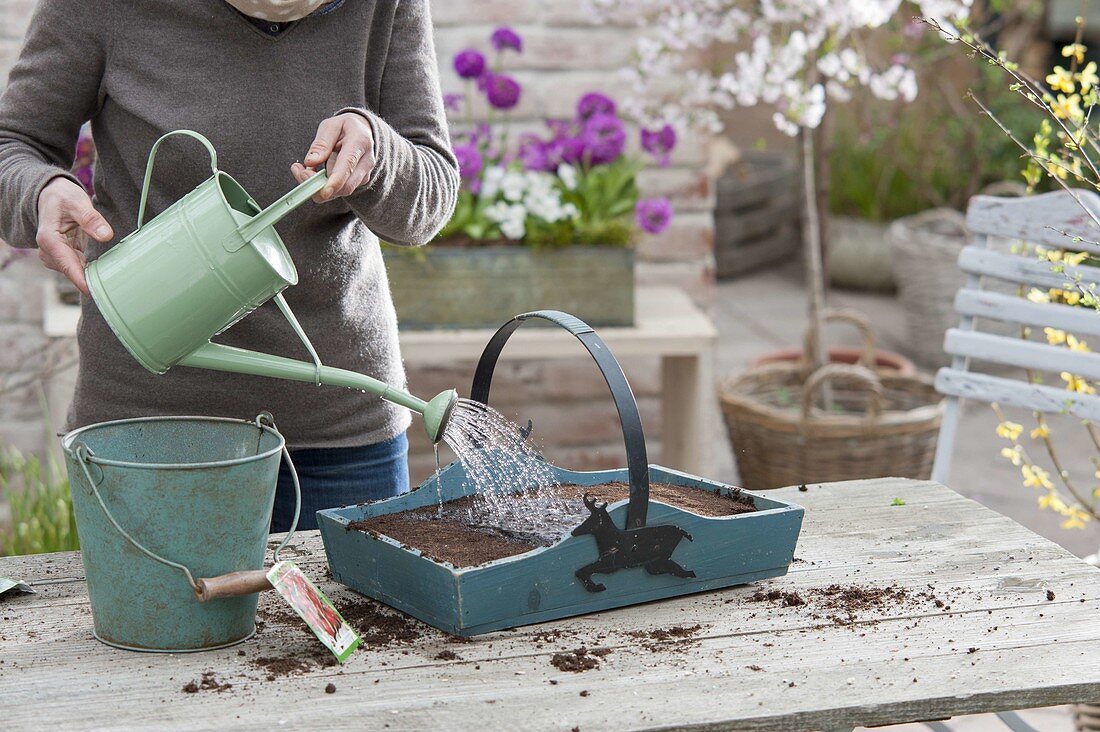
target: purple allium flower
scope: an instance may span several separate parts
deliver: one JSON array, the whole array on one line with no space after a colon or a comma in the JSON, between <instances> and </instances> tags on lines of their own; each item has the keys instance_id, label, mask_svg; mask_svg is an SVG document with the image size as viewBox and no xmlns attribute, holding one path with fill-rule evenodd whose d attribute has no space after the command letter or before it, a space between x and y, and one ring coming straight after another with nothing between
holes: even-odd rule
<instances>
[{"instance_id":1,"label":"purple allium flower","mask_svg":"<svg viewBox=\"0 0 1100 732\"><path fill-rule=\"evenodd\" d=\"M596 113L586 121L580 137L584 147L585 160L592 165L598 165L610 163L617 159L624 151L626 140L626 132L622 121L613 115L604 113Z\"/></svg>"},{"instance_id":2,"label":"purple allium flower","mask_svg":"<svg viewBox=\"0 0 1100 732\"><path fill-rule=\"evenodd\" d=\"M517 52L522 52L523 43L521 38L513 29L506 27L498 27L491 35L490 40L491 44L496 51L501 52L507 49L513 50Z\"/></svg>"},{"instance_id":3,"label":"purple allium flower","mask_svg":"<svg viewBox=\"0 0 1100 732\"><path fill-rule=\"evenodd\" d=\"M486 60L483 54L473 49L466 49L456 54L454 58L454 69L461 78L470 79L481 77L485 71L486 65Z\"/></svg>"},{"instance_id":4,"label":"purple allium flower","mask_svg":"<svg viewBox=\"0 0 1100 732\"><path fill-rule=\"evenodd\" d=\"M581 138L572 136L567 136L552 140L550 147L550 159L556 169L557 164L564 163L575 164L580 162L585 150L585 146L584 142Z\"/></svg>"},{"instance_id":5,"label":"purple allium flower","mask_svg":"<svg viewBox=\"0 0 1100 732\"><path fill-rule=\"evenodd\" d=\"M547 171L555 169L550 158L551 144L544 141L532 134L522 136L519 148L519 158L522 162L525 170L534 171Z\"/></svg>"},{"instance_id":6,"label":"purple allium flower","mask_svg":"<svg viewBox=\"0 0 1100 732\"><path fill-rule=\"evenodd\" d=\"M86 126L79 135L72 172L90 196L94 194L93 186L94 168L96 157L96 149L89 131Z\"/></svg>"},{"instance_id":7,"label":"purple allium flower","mask_svg":"<svg viewBox=\"0 0 1100 732\"><path fill-rule=\"evenodd\" d=\"M587 120L597 114L616 115L616 105L614 101L605 95L597 92L590 92L581 97L577 106L577 117L581 120Z\"/></svg>"},{"instance_id":8,"label":"purple allium flower","mask_svg":"<svg viewBox=\"0 0 1100 732\"><path fill-rule=\"evenodd\" d=\"M465 100L465 95L460 93L445 93L443 96L443 101L446 112L459 113Z\"/></svg>"},{"instance_id":9,"label":"purple allium flower","mask_svg":"<svg viewBox=\"0 0 1100 732\"><path fill-rule=\"evenodd\" d=\"M658 130L652 130L642 129L641 134L641 147L656 159L662 167L668 165L671 151L675 148L677 137L675 130L667 124Z\"/></svg>"},{"instance_id":10,"label":"purple allium flower","mask_svg":"<svg viewBox=\"0 0 1100 732\"><path fill-rule=\"evenodd\" d=\"M503 74L487 73L484 82L484 90L491 106L497 109L506 110L515 107L519 100L521 93L521 87L514 79Z\"/></svg>"},{"instance_id":11,"label":"purple allium flower","mask_svg":"<svg viewBox=\"0 0 1100 732\"><path fill-rule=\"evenodd\" d=\"M483 167L483 161L482 156L476 145L470 144L463 144L454 146L453 151L458 162L460 174L463 181L471 180L477 178Z\"/></svg>"},{"instance_id":12,"label":"purple allium flower","mask_svg":"<svg viewBox=\"0 0 1100 732\"><path fill-rule=\"evenodd\" d=\"M667 198L642 199L636 204L635 217L637 225L648 233L657 234L665 230L669 225L672 215L672 206Z\"/></svg>"}]
</instances>

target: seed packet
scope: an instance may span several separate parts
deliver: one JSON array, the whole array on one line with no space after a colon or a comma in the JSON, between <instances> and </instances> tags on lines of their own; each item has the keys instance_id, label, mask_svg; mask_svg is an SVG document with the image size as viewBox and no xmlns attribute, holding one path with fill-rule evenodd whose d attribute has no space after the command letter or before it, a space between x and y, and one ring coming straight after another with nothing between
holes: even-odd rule
<instances>
[{"instance_id":1,"label":"seed packet","mask_svg":"<svg viewBox=\"0 0 1100 732\"><path fill-rule=\"evenodd\" d=\"M24 582L17 580L1 577L0 578L0 595L13 589L15 592L30 593L36 593L36 591Z\"/></svg>"},{"instance_id":2,"label":"seed packet","mask_svg":"<svg viewBox=\"0 0 1100 732\"><path fill-rule=\"evenodd\" d=\"M296 565L288 561L281 561L273 566L266 576L277 592L306 623L317 637L336 657L342 664L360 643L359 637L343 618L330 601L302 572Z\"/></svg>"}]
</instances>

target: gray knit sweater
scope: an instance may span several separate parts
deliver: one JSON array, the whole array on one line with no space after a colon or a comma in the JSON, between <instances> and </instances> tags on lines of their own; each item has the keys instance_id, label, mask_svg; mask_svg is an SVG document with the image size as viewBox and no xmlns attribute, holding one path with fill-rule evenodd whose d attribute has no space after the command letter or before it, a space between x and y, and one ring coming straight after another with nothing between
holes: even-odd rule
<instances>
[{"instance_id":1,"label":"gray knit sweater","mask_svg":"<svg viewBox=\"0 0 1100 732\"><path fill-rule=\"evenodd\" d=\"M285 295L325 363L366 373L390 383L404 384L395 315L377 239L415 246L429 241L452 213L458 185L457 166L448 144L427 0L349 0L330 14L305 18L277 37L268 37L222 0L40 0L21 54L0 102L0 238L22 248L35 246L38 195L44 186L70 166L80 125L90 119L98 151L94 201L120 238L135 228L140 188L149 147L161 134L180 127L199 131L214 143L221 168L235 177L263 206L295 185L288 166L304 155L321 120L348 106L363 112L373 126L378 164L362 189L350 198L303 206L277 226L299 270L300 282ZM293 447L370 445L406 430L410 414L370 395L332 387L178 367L161 376L146 372L123 348L89 299L84 297L78 334L81 360L68 428L104 420L159 414L218 415L247 418L269 409ZM209 176L208 156L195 142L181 137L165 142L158 157L150 199L150 215L154 215ZM219 342L309 360L287 324L270 302L217 338ZM90 241L89 259L107 248Z\"/></svg>"}]
</instances>

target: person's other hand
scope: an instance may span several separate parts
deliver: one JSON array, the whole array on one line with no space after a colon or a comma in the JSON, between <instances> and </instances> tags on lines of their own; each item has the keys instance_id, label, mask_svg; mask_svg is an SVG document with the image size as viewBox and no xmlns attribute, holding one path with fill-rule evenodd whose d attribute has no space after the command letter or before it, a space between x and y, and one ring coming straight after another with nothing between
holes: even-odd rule
<instances>
[{"instance_id":1,"label":"person's other hand","mask_svg":"<svg viewBox=\"0 0 1100 732\"><path fill-rule=\"evenodd\" d=\"M304 160L304 164L296 162L291 167L292 174L299 182L303 182L313 175L322 164L326 166L329 181L313 199L319 203L350 195L364 183L375 165L374 140L371 126L363 116L349 111L323 120Z\"/></svg>"},{"instance_id":2,"label":"person's other hand","mask_svg":"<svg viewBox=\"0 0 1100 732\"><path fill-rule=\"evenodd\" d=\"M83 188L67 178L57 177L46 185L40 193L38 201L38 227L36 237L40 260L48 268L59 272L72 282L83 294L90 295L84 273L86 262L84 254L88 235L100 242L109 242L114 235L111 227L106 220L93 206L90 198Z\"/></svg>"}]
</instances>

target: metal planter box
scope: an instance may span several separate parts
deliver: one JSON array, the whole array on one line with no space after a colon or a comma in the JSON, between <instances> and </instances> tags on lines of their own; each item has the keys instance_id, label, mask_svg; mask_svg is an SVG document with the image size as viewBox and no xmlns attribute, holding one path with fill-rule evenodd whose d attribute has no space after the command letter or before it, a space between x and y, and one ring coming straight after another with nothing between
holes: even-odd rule
<instances>
[{"instance_id":1,"label":"metal planter box","mask_svg":"<svg viewBox=\"0 0 1100 732\"><path fill-rule=\"evenodd\" d=\"M356 591L396 608L448 633L467 636L659 599L736 585L785 574L792 559L803 516L802 507L750 493L758 512L721 517L705 517L653 500L647 505L650 524L674 524L692 535L693 541L681 541L671 558L697 575L691 579L649 574L641 567L596 576L607 590L590 593L574 572L598 557L592 536L569 536L556 544L470 568L457 568L422 557L419 551L386 537L346 529L351 521L433 505L438 501L435 476L406 495L368 504L318 512L319 525L333 578ZM652 480L705 490L729 492L729 486L657 466L648 467ZM559 482L591 485L628 480L628 470L577 472L554 467ZM439 477L445 502L467 495L462 466L453 462ZM629 502L624 499L608 507L611 516L619 526L625 525Z\"/></svg>"},{"instance_id":2,"label":"metal planter box","mask_svg":"<svg viewBox=\"0 0 1100 732\"><path fill-rule=\"evenodd\" d=\"M383 251L390 287L402 329L493 328L516 313L549 308L567 311L596 326L630 326L634 324L634 250L628 247L592 246L532 249L519 246L457 246L436 245L414 250L386 247Z\"/></svg>"},{"instance_id":3,"label":"metal planter box","mask_svg":"<svg viewBox=\"0 0 1100 732\"><path fill-rule=\"evenodd\" d=\"M566 329L584 345L601 371L611 391L623 430L627 459L627 469L581 473L552 466L558 483L594 486L620 480L629 484L629 498L605 507L588 505L591 515L582 526L595 526L592 535L566 536L555 544L465 569L428 559L416 548L403 545L389 537L348 529L351 522L453 501L476 491L457 461L408 494L383 501L318 512L318 521L333 578L356 590L450 633L465 636L784 575L791 563L804 512L799 506L751 493L756 512L708 518L649 498L651 480L707 491L729 493L730 486L648 463L641 420L635 399L616 359L593 329L578 318L555 310L519 314L494 333L477 365L470 398L487 405L493 370L507 339L523 323L542 320Z\"/></svg>"}]
</instances>

